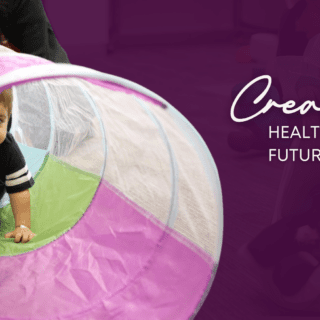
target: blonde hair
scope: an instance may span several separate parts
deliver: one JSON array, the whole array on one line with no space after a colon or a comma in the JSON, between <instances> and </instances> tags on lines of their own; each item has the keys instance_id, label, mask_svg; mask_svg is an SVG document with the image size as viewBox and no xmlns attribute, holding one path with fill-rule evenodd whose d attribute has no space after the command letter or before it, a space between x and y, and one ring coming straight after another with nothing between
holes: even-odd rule
<instances>
[{"instance_id":1,"label":"blonde hair","mask_svg":"<svg viewBox=\"0 0 320 320\"><path fill-rule=\"evenodd\" d=\"M0 102L2 102L3 103L5 108L6 108L8 114L8 118L9 118L12 112L12 101L13 103L12 89L5 89L7 90L3 90L0 94Z\"/></svg>"}]
</instances>

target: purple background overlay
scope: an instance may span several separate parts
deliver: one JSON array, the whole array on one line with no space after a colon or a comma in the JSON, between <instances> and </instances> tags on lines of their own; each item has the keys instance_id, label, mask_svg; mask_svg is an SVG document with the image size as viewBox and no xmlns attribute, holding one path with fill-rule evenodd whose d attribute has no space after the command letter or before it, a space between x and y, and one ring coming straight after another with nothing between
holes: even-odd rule
<instances>
[{"instance_id":1,"label":"purple background overlay","mask_svg":"<svg viewBox=\"0 0 320 320\"><path fill-rule=\"evenodd\" d=\"M56 1L43 0L43 4L58 41L68 54L70 62L131 80L153 91L168 101L192 123L206 142L216 162L221 180L224 208L224 235L221 258L217 274L207 298L195 319L292 319L300 319L320 315L319 303L320 299L320 225L319 221L320 183L320 164L317 157L312 161L300 161L298 151L294 162L290 156L284 163L276 156L269 162L269 149L276 149L284 159L287 149L294 148L303 151L302 157L306 158L308 150L319 149L319 137L314 138L310 126L319 126L319 113L311 110L305 115L283 113L281 109L274 108L250 121L240 124L231 120L230 112L232 103L243 87L256 77L267 74L272 76L272 85L265 97L256 106L253 102L266 87L266 80L256 83L242 95L236 106L235 115L240 118L249 116L260 110L270 99L281 105L292 98L298 105L312 99L320 108L320 37L320 1L316 0L201 0L164 0L159 2L142 0L130 1L126 0ZM269 137L269 127L288 126L289 137L294 126L301 132L304 127L309 138L301 139Z\"/></svg>"}]
</instances>

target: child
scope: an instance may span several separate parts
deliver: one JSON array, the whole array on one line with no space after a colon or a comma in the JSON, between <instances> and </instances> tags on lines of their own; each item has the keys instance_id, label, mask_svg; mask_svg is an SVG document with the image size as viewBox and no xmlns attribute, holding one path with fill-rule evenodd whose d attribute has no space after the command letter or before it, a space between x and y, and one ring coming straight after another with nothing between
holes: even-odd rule
<instances>
[{"instance_id":1,"label":"child","mask_svg":"<svg viewBox=\"0 0 320 320\"><path fill-rule=\"evenodd\" d=\"M12 111L12 89L8 89L0 93L0 200L6 191L9 195L11 204L15 220L15 230L6 234L4 238L15 238L15 243L20 242L25 243L31 240L35 235L30 229L31 225L30 216L30 194L28 189L34 185L34 181L29 171L24 158L16 142L13 137L8 131L8 124Z\"/></svg>"}]
</instances>

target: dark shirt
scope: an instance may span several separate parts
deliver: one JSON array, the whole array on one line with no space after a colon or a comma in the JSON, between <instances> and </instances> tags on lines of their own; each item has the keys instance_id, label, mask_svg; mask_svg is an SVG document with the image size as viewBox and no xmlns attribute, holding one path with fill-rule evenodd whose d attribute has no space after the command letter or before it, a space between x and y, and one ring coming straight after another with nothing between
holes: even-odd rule
<instances>
[{"instance_id":1,"label":"dark shirt","mask_svg":"<svg viewBox=\"0 0 320 320\"><path fill-rule=\"evenodd\" d=\"M30 54L41 57L54 62L69 63L69 61L66 53L58 42L53 31L49 21L45 13L41 0L0 0L0 30L5 35L6 39L23 53Z\"/></svg>"},{"instance_id":2,"label":"dark shirt","mask_svg":"<svg viewBox=\"0 0 320 320\"><path fill-rule=\"evenodd\" d=\"M34 185L34 181L28 168L26 162L22 153L18 145L13 137L10 133L7 133L6 139L0 146L0 200L6 191L9 194L20 192L26 190L30 188Z\"/></svg>"}]
</instances>

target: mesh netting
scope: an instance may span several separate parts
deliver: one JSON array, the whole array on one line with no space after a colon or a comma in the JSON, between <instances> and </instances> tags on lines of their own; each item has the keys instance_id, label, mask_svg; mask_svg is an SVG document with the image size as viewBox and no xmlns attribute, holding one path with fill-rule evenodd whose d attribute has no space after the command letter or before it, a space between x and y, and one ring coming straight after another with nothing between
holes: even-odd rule
<instances>
[{"instance_id":1,"label":"mesh netting","mask_svg":"<svg viewBox=\"0 0 320 320\"><path fill-rule=\"evenodd\" d=\"M123 89L120 84L74 77L45 78L45 74L38 79L18 81L14 73L21 77L25 67L26 59L11 60L14 71L8 71L7 83L18 82L14 87L13 121L11 131L18 143L35 178L35 184L30 190L31 197L32 229L37 235L29 243L19 246L9 240L0 240L0 270L5 277L0 288L0 296L10 298L1 300L0 317L18 318L25 317L41 319L84 319L108 318L117 313L116 319L164 319L191 316L209 289L220 255L222 231L222 203L219 179L213 160L203 141L189 123L170 106L162 109L163 101L159 102L136 90ZM15 226L10 204L6 203L1 212L0 236ZM18 291L22 287L32 287L32 295ZM34 263L43 266L40 273L31 267Z\"/></svg>"}]
</instances>

